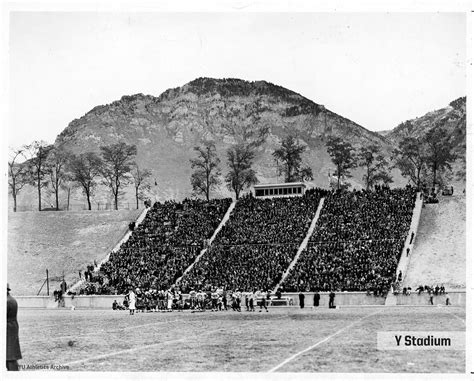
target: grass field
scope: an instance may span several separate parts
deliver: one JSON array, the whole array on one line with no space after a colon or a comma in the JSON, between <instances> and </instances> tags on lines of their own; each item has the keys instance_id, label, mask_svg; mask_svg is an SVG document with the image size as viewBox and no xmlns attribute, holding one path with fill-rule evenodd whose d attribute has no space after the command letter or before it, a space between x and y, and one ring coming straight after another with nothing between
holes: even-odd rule
<instances>
[{"instance_id":1,"label":"grass field","mask_svg":"<svg viewBox=\"0 0 474 381\"><path fill-rule=\"evenodd\" d=\"M127 311L97 310L43 310L19 309L20 339L23 356L20 365L61 365L72 371L173 371L200 372L204 371L261 372L415 372L444 373L465 372L465 351L377 351L377 331L465 331L465 310L460 307L358 307L332 310L326 309L270 308L270 312L213 312L193 313L189 311L175 312L139 313L130 317Z\"/></svg>"}]
</instances>

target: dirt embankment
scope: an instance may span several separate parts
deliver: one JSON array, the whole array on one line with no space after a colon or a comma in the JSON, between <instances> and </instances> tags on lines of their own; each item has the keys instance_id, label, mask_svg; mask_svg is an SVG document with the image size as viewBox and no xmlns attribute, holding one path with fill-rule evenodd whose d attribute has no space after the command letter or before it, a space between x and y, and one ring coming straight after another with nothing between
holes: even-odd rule
<instances>
[{"instance_id":1,"label":"dirt embankment","mask_svg":"<svg viewBox=\"0 0 474 381\"><path fill-rule=\"evenodd\" d=\"M128 229L128 224L137 218L140 210L122 210L120 211L47 212L27 212L9 213L8 220L8 256L7 263L8 273L7 277L11 287L13 295L36 295L46 277L46 269L50 270L48 275L53 278L50 284L50 292L58 287L59 281L55 279L64 275L68 285L78 280L80 269L83 273L87 265L92 264L95 259L99 263L123 236ZM45 295L46 285L41 294Z\"/></svg>"},{"instance_id":2,"label":"dirt embankment","mask_svg":"<svg viewBox=\"0 0 474 381\"><path fill-rule=\"evenodd\" d=\"M414 248L405 280L403 285L410 286L414 289L419 285L439 285L444 284L447 289L458 289L466 287L466 199L464 194L450 196L440 196L440 204L426 204L423 209Z\"/></svg>"}]
</instances>

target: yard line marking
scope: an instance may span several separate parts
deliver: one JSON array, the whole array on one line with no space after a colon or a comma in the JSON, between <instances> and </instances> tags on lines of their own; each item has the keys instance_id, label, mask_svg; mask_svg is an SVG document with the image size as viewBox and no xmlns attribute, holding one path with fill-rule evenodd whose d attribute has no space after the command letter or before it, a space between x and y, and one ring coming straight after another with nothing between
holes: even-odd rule
<instances>
[{"instance_id":1,"label":"yard line marking","mask_svg":"<svg viewBox=\"0 0 474 381\"><path fill-rule=\"evenodd\" d=\"M305 349L291 356L285 360L275 367L266 372L269 373L274 372L280 368L284 365L290 362L302 354L311 350L323 343L329 340L335 336L346 330L365 319L380 313L382 311L377 311L364 317L354 322L349 325L342 328L336 332Z\"/></svg>"},{"instance_id":2,"label":"yard line marking","mask_svg":"<svg viewBox=\"0 0 474 381\"><path fill-rule=\"evenodd\" d=\"M90 357L84 359L72 361L62 365L66 366L102 359L128 353L131 353L145 349L155 348L164 345L171 344L185 340L189 339L188 337L184 337L178 339L170 340L154 344L146 345L109 353ZM206 331L200 334L194 335L194 337L198 337L217 332L226 330L228 328L226 327L221 328L209 331ZM239 325L239 327L245 326L256 323L252 321L245 324Z\"/></svg>"},{"instance_id":3,"label":"yard line marking","mask_svg":"<svg viewBox=\"0 0 474 381\"><path fill-rule=\"evenodd\" d=\"M465 324L466 324L465 320L459 317L452 312L448 310L447 311L447 312L461 321Z\"/></svg>"},{"instance_id":4,"label":"yard line marking","mask_svg":"<svg viewBox=\"0 0 474 381\"><path fill-rule=\"evenodd\" d=\"M183 321L183 319L175 319L173 320L169 320L158 322L150 323L134 326L130 326L122 328L111 330L110 331L106 330L100 331L90 332L78 334L74 334L59 336L55 336L29 341L25 342L27 344L39 342L49 341L57 339L70 338L74 338L88 336L113 333L117 332L121 332L125 330L142 327L152 325L157 325L176 322L179 321ZM71 329L75 329L72 326Z\"/></svg>"},{"instance_id":5,"label":"yard line marking","mask_svg":"<svg viewBox=\"0 0 474 381\"><path fill-rule=\"evenodd\" d=\"M169 323L180 321L183 321L183 319L175 319L173 320L167 320L159 322L149 323L144 324L140 325L132 326L128 326L123 328L111 330L112 331L105 331L106 333L113 332L117 332L125 330L143 327L147 326L154 325Z\"/></svg>"}]
</instances>

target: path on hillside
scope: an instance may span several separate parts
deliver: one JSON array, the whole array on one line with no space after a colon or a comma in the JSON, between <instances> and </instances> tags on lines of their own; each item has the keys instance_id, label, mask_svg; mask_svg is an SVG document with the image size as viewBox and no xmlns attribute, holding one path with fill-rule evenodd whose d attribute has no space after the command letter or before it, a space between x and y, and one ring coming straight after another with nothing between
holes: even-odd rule
<instances>
[{"instance_id":1,"label":"path on hillside","mask_svg":"<svg viewBox=\"0 0 474 381\"><path fill-rule=\"evenodd\" d=\"M463 194L451 196L439 196L440 204L425 204L422 210L418 232L410 259L406 276L403 283L403 287L411 286L413 290L419 285L429 285L444 284L447 289L460 288L465 288L466 284L465 274L466 270L466 200Z\"/></svg>"},{"instance_id":2,"label":"path on hillside","mask_svg":"<svg viewBox=\"0 0 474 381\"><path fill-rule=\"evenodd\" d=\"M283 283L290 272L297 262L300 256L304 249L306 249L309 240L312 235L321 212L325 199L321 198L316 212L314 217L311 223L307 233L304 239L300 245L294 258L283 275L280 281L274 288L273 293L277 291Z\"/></svg>"},{"instance_id":3,"label":"path on hillside","mask_svg":"<svg viewBox=\"0 0 474 381\"><path fill-rule=\"evenodd\" d=\"M178 282L180 282L183 277L187 274L209 249L215 239L217 235L228 220L229 219L232 212L236 205L237 201L233 201L229 207L226 213L210 239L207 247L201 250L200 254L196 257L195 261L184 271L182 276L180 277L174 282L173 287L175 287Z\"/></svg>"}]
</instances>

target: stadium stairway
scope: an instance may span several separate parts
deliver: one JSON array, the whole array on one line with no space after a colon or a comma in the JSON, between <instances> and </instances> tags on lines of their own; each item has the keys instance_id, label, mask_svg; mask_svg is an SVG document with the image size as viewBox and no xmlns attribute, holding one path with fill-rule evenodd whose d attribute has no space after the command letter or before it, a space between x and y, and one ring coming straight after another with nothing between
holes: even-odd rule
<instances>
[{"instance_id":1,"label":"stadium stairway","mask_svg":"<svg viewBox=\"0 0 474 381\"><path fill-rule=\"evenodd\" d=\"M300 245L294 258L285 272L282 277L279 283L274 287L273 293L275 293L280 287L298 260L302 252L306 248L310 238L312 235L321 212L325 199L321 198L316 212L305 237Z\"/></svg>"},{"instance_id":2,"label":"stadium stairway","mask_svg":"<svg viewBox=\"0 0 474 381\"><path fill-rule=\"evenodd\" d=\"M214 232L210 239L206 248L202 249L198 256L197 256L195 260L183 273L183 275L176 280L172 287L174 288L181 280L193 267L201 258L207 251L210 247L215 239L217 235L228 220L232 212L236 205L237 200L234 200L229 207L219 225Z\"/></svg>"},{"instance_id":3,"label":"stadium stairway","mask_svg":"<svg viewBox=\"0 0 474 381\"><path fill-rule=\"evenodd\" d=\"M415 206L413 212L412 219L409 231L407 235L397 268L396 273L396 277L402 271L402 283L406 275L410 259L413 254L413 249L416 239L423 205L423 201L420 197L421 193L417 191ZM397 305L397 299L396 295L392 292L387 295L385 305ZM407 257L407 249L410 249L410 253ZM411 239L412 233L414 233L414 237L413 240Z\"/></svg>"},{"instance_id":4,"label":"stadium stairway","mask_svg":"<svg viewBox=\"0 0 474 381\"><path fill-rule=\"evenodd\" d=\"M111 252L108 253L106 257L95 267L93 271L98 271L103 264L108 261L111 253L112 252L117 252L123 243L127 242L132 233L132 231L128 229L127 231L114 247ZM141 222L146 218L147 213L150 208L145 208L138 217L135 222L135 227L141 224ZM67 289L66 293L70 291L74 292L79 289L84 281L85 280L81 279L69 288Z\"/></svg>"}]
</instances>

